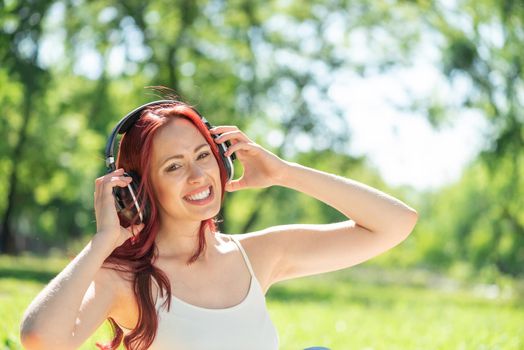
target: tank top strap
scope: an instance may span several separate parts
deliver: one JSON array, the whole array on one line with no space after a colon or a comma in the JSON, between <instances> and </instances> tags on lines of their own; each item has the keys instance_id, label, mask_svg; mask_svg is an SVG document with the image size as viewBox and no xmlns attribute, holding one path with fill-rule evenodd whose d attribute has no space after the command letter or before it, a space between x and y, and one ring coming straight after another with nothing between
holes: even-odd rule
<instances>
[{"instance_id":1,"label":"tank top strap","mask_svg":"<svg viewBox=\"0 0 524 350\"><path fill-rule=\"evenodd\" d=\"M243 256L245 262L249 270L252 277L255 278L255 275L252 268L251 264L247 255L241 244L238 240L238 239L233 236L235 235L228 235L239 248Z\"/></svg>"}]
</instances>

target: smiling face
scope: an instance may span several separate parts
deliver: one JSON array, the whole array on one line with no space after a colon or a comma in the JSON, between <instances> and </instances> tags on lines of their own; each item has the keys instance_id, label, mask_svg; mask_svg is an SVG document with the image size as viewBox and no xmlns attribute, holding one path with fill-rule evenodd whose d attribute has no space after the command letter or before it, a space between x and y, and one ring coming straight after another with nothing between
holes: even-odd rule
<instances>
[{"instance_id":1,"label":"smiling face","mask_svg":"<svg viewBox=\"0 0 524 350\"><path fill-rule=\"evenodd\" d=\"M151 168L151 175L152 185L159 207L161 221L167 218L174 221L194 221L199 222L216 216L220 209L220 201L221 195L219 166L208 143L192 122L184 118L176 117L170 121L155 134L153 141Z\"/></svg>"}]
</instances>

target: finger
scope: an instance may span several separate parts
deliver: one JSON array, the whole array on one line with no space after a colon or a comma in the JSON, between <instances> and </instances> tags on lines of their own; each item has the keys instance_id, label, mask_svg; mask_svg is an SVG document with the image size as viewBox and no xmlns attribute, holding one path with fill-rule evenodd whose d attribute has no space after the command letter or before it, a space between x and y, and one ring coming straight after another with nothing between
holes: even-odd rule
<instances>
[{"instance_id":1,"label":"finger","mask_svg":"<svg viewBox=\"0 0 524 350\"><path fill-rule=\"evenodd\" d=\"M96 179L95 184L95 200L100 196L103 191L103 184L113 177L116 176L121 176L124 172L124 168L120 168Z\"/></svg>"},{"instance_id":2,"label":"finger","mask_svg":"<svg viewBox=\"0 0 524 350\"><path fill-rule=\"evenodd\" d=\"M236 126L232 125L226 125L224 126L216 126L210 129L210 132L213 134L218 134L231 131L238 130L240 129Z\"/></svg>"},{"instance_id":3,"label":"finger","mask_svg":"<svg viewBox=\"0 0 524 350\"><path fill-rule=\"evenodd\" d=\"M101 187L102 184L112 177L117 176L122 176L122 175L124 172L125 171L121 168L114 171L108 173L96 179L95 183L96 187L97 188Z\"/></svg>"},{"instance_id":4,"label":"finger","mask_svg":"<svg viewBox=\"0 0 524 350\"><path fill-rule=\"evenodd\" d=\"M114 175L119 175L124 173L124 169L123 168L119 168L115 170L107 173L105 176L111 175L116 176Z\"/></svg>"},{"instance_id":5,"label":"finger","mask_svg":"<svg viewBox=\"0 0 524 350\"><path fill-rule=\"evenodd\" d=\"M94 198L95 204L99 198L101 191L101 186L103 182L104 178L103 176L98 178L97 178L95 182L95 187Z\"/></svg>"},{"instance_id":6,"label":"finger","mask_svg":"<svg viewBox=\"0 0 524 350\"><path fill-rule=\"evenodd\" d=\"M111 174L107 174L110 176L104 176L102 180L98 184L98 189L99 189L101 193L106 186L106 184L112 183L116 181L122 181L127 182L132 178L127 176L122 175L118 176L111 176Z\"/></svg>"},{"instance_id":7,"label":"finger","mask_svg":"<svg viewBox=\"0 0 524 350\"><path fill-rule=\"evenodd\" d=\"M237 151L242 149L246 150L250 150L254 149L254 144L250 142L238 142L228 147L228 148L226 152L224 154L225 156L229 156L233 153Z\"/></svg>"},{"instance_id":8,"label":"finger","mask_svg":"<svg viewBox=\"0 0 524 350\"><path fill-rule=\"evenodd\" d=\"M222 143L226 141L230 141L232 145L242 141L247 142L252 142L245 134L240 131L236 130L238 131L233 131L224 133L222 134L217 138L215 140L216 143Z\"/></svg>"},{"instance_id":9,"label":"finger","mask_svg":"<svg viewBox=\"0 0 524 350\"><path fill-rule=\"evenodd\" d=\"M232 180L232 181L226 183L225 190L228 192L232 192L240 190L245 187L244 182L244 176L242 176L242 177L236 180Z\"/></svg>"},{"instance_id":10,"label":"finger","mask_svg":"<svg viewBox=\"0 0 524 350\"><path fill-rule=\"evenodd\" d=\"M132 179L131 177L125 176L113 176L113 177L106 179L102 185L101 192L107 193L111 193L112 192L112 188L117 186L122 187L127 187L129 183L131 183Z\"/></svg>"},{"instance_id":11,"label":"finger","mask_svg":"<svg viewBox=\"0 0 524 350\"><path fill-rule=\"evenodd\" d=\"M112 187L119 184L124 184L125 187L126 185L132 181L132 178L128 176L113 176L112 178L106 179L102 185L103 186L108 184L112 184Z\"/></svg>"}]
</instances>

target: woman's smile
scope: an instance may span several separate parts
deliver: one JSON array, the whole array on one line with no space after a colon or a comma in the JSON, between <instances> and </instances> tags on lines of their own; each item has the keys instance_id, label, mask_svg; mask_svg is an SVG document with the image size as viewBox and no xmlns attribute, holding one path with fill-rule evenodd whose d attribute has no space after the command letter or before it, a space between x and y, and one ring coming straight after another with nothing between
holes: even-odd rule
<instances>
[{"instance_id":1,"label":"woman's smile","mask_svg":"<svg viewBox=\"0 0 524 350\"><path fill-rule=\"evenodd\" d=\"M184 196L183 198L185 201L194 205L198 205L200 206L205 205L213 201L214 197L213 185L208 187L203 190L204 191L197 190L197 192L194 191L193 194Z\"/></svg>"}]
</instances>

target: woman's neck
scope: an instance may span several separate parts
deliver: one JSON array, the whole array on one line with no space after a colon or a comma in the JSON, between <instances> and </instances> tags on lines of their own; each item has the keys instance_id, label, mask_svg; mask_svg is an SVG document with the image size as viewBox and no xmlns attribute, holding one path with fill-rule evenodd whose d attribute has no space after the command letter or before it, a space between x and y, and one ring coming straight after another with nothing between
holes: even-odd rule
<instances>
[{"instance_id":1,"label":"woman's neck","mask_svg":"<svg viewBox=\"0 0 524 350\"><path fill-rule=\"evenodd\" d=\"M157 246L159 254L158 258L165 259L174 259L184 261L189 260L197 251L199 244L199 238L200 222L193 222L191 223L179 223L170 227L162 226L159 230L155 242ZM216 250L216 246L220 244L220 239L216 233L211 232L206 224L204 231L206 243L206 247L199 258L199 260L208 260Z\"/></svg>"}]
</instances>

